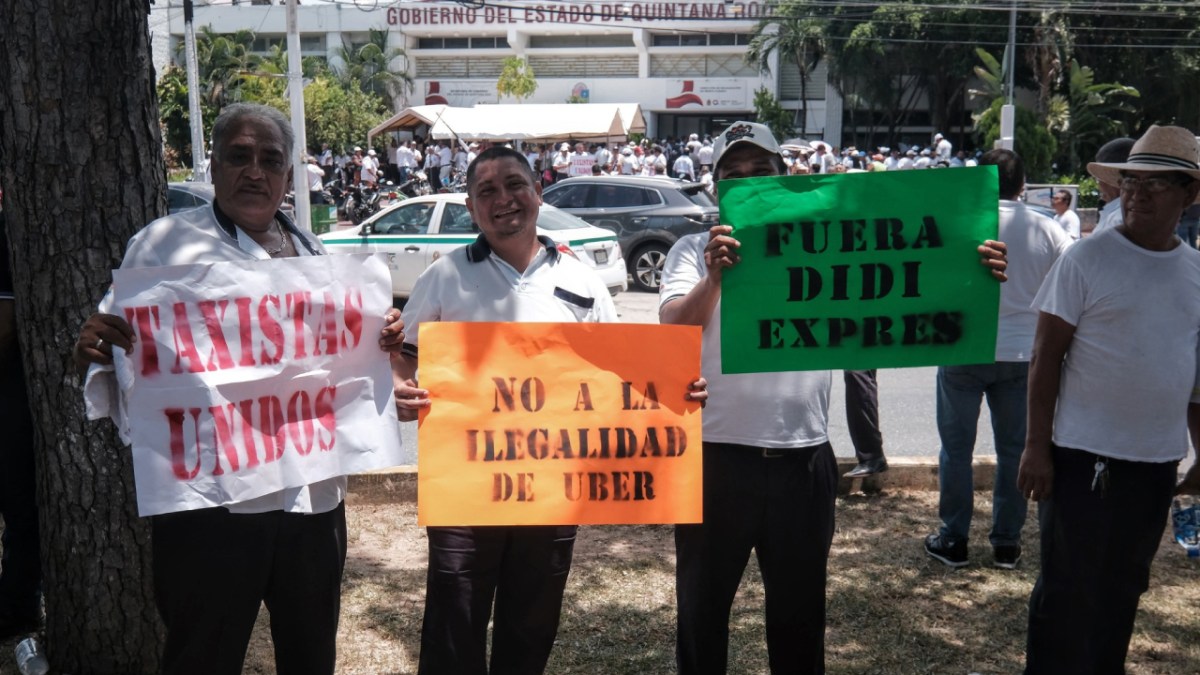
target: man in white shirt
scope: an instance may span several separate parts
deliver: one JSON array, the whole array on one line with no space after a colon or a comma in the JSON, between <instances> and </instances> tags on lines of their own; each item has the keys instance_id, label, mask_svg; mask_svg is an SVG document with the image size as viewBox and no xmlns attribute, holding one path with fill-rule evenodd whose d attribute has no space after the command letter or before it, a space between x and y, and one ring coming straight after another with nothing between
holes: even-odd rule
<instances>
[{"instance_id":1,"label":"man in white shirt","mask_svg":"<svg viewBox=\"0 0 1200 675\"><path fill-rule=\"evenodd\" d=\"M713 152L712 141L706 137L702 145L697 151L697 157L701 168L708 167L711 172L713 160Z\"/></svg>"},{"instance_id":2,"label":"man in white shirt","mask_svg":"<svg viewBox=\"0 0 1200 675\"><path fill-rule=\"evenodd\" d=\"M378 181L379 163L376 155L376 151L372 148L367 151L366 156L362 158L360 173L360 182L364 185L370 187L374 187Z\"/></svg>"},{"instance_id":3,"label":"man in white shirt","mask_svg":"<svg viewBox=\"0 0 1200 675\"><path fill-rule=\"evenodd\" d=\"M673 172L676 178L684 179L690 181L695 181L696 178L692 161L689 155L685 153L678 156L673 165Z\"/></svg>"},{"instance_id":4,"label":"man in white shirt","mask_svg":"<svg viewBox=\"0 0 1200 675\"><path fill-rule=\"evenodd\" d=\"M568 175L571 177L592 175L592 171L591 167L595 164L595 157L585 149L584 143L575 143L575 151L569 155L569 160Z\"/></svg>"},{"instance_id":5,"label":"man in white shirt","mask_svg":"<svg viewBox=\"0 0 1200 675\"><path fill-rule=\"evenodd\" d=\"M1072 240L1077 240L1081 237L1079 217L1072 208L1072 196L1070 192L1064 189L1059 189L1052 194L1051 205L1056 214L1055 220Z\"/></svg>"},{"instance_id":6,"label":"man in white shirt","mask_svg":"<svg viewBox=\"0 0 1200 675\"><path fill-rule=\"evenodd\" d=\"M1123 224L1075 243L1060 257L1032 302L1039 313L1029 377L1027 438L1017 482L1024 495L1038 501L1041 539L1041 572L1030 597L1025 674L1122 673L1140 598L1149 586L1151 564L1158 551L1174 492L1200 494L1200 461L1176 484L1178 466L1192 444L1200 446L1200 383L1196 355L1200 342L1200 252L1182 244L1174 232L1182 212L1200 196L1200 143L1187 128L1151 126L1133 147L1126 162L1088 164L1089 174L1121 189Z\"/></svg>"},{"instance_id":7,"label":"man in white shirt","mask_svg":"<svg viewBox=\"0 0 1200 675\"><path fill-rule=\"evenodd\" d=\"M660 323L702 326L702 372L713 390L703 417L704 523L676 526L677 662L679 675L726 673L730 610L751 551L756 553L766 594L768 655L772 672L813 675L824 674L825 592L827 559L833 535L838 468L828 438L829 371L723 374L721 364L721 282L723 270L741 263L730 226L717 225L708 232L684 236L672 246L665 264L660 291ZM714 145L715 180L784 175L781 149L768 127L759 123L735 122L718 136ZM987 266L1003 271L1002 252L990 242Z\"/></svg>"},{"instance_id":8,"label":"man in white shirt","mask_svg":"<svg viewBox=\"0 0 1200 675\"><path fill-rule=\"evenodd\" d=\"M936 158L939 162L943 161L949 164L952 158L952 143L940 133L934 134L934 153Z\"/></svg>"},{"instance_id":9,"label":"man in white shirt","mask_svg":"<svg viewBox=\"0 0 1200 675\"><path fill-rule=\"evenodd\" d=\"M399 175L401 183L406 182L412 169L416 167L415 155L412 146L412 141L405 141L397 150L397 159Z\"/></svg>"},{"instance_id":10,"label":"man in white shirt","mask_svg":"<svg viewBox=\"0 0 1200 675\"><path fill-rule=\"evenodd\" d=\"M439 186L444 186L450 184L453 167L453 153L447 140L438 141L437 151L440 170Z\"/></svg>"},{"instance_id":11,"label":"man in white shirt","mask_svg":"<svg viewBox=\"0 0 1200 675\"><path fill-rule=\"evenodd\" d=\"M927 554L954 569L968 565L968 537L972 518L974 489L972 461L981 399L986 396L995 440L996 464L993 488L992 527L989 536L995 567L1014 569L1021 558L1021 531L1026 518L1026 501L1017 488L1017 471L1025 442L1027 378L1038 313L1029 306L1053 264L1072 242L1055 221L1029 208L1017 199L1025 187L1024 161L1012 150L994 149L984 155L980 164L998 166L1000 194L999 238L1007 244L1010 256L1007 282L1001 286L995 363L938 367L937 378L937 423L941 445L939 460L939 504L940 530L924 539Z\"/></svg>"},{"instance_id":12,"label":"man in white shirt","mask_svg":"<svg viewBox=\"0 0 1200 675\"><path fill-rule=\"evenodd\" d=\"M421 326L437 321L616 322L618 317L606 286L590 267L571 256L561 254L549 238L537 235L536 224L541 202L541 186L521 152L495 145L482 153L468 169L467 208L482 232L476 241L438 259L418 278L405 310L408 334L401 359L395 360L397 400L402 419L415 419L419 409L440 404L416 384ZM576 526L504 526L496 527L428 527L429 567L418 675L501 672L536 675L543 672L555 639L575 538ZM703 401L706 396L703 380L678 385L680 396ZM487 640L489 621L493 616L490 661Z\"/></svg>"},{"instance_id":13,"label":"man in white shirt","mask_svg":"<svg viewBox=\"0 0 1200 675\"><path fill-rule=\"evenodd\" d=\"M346 553L346 527L343 500L347 484L344 476L217 507L161 515L151 518L155 603L166 629L161 672L239 675L260 605L267 604L277 667L280 672L333 674L342 577ZM299 229L279 209L288 187L293 139L290 120L269 106L240 103L225 107L213 125L213 182L215 198L211 205L156 219L130 239L121 268L136 268L233 260L247 261L324 254L320 241ZM73 352L76 363L87 375L83 391L90 418L111 417L123 430L136 421L128 417L112 363L114 349L134 351L134 332L124 318L113 313L110 294L83 326ZM404 338L398 310L389 310L380 347L397 351Z\"/></svg>"}]
</instances>

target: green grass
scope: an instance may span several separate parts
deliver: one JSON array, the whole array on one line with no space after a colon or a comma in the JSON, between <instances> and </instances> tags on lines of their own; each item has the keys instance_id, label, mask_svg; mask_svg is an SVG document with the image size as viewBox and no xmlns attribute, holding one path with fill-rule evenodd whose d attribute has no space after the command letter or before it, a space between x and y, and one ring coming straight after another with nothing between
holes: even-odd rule
<instances>
[{"instance_id":1,"label":"green grass","mask_svg":"<svg viewBox=\"0 0 1200 675\"><path fill-rule=\"evenodd\" d=\"M838 527L828 568L827 672L842 675L1008 674L1022 672L1028 595L1037 576L1038 562L1034 510L1025 529L1025 557L1016 571L993 570L987 538L991 505L984 495L977 495L970 566L954 571L925 556L920 540L936 526L937 492L898 491L868 496L854 495L838 499ZM556 646L547 670L549 674L638 675L674 672L674 556L672 530L667 526L581 527ZM416 526L416 504L352 505L348 510L350 550L344 584L338 674L415 674L423 607L426 549L425 532ZM1127 664L1130 675L1180 675L1200 673L1200 563L1186 559L1179 547L1165 537L1153 569L1151 590L1143 597ZM752 557L731 617L730 674L767 673L761 580ZM263 610L248 653L245 673L274 673L267 614ZM14 673L13 640L0 644L0 673Z\"/></svg>"}]
</instances>

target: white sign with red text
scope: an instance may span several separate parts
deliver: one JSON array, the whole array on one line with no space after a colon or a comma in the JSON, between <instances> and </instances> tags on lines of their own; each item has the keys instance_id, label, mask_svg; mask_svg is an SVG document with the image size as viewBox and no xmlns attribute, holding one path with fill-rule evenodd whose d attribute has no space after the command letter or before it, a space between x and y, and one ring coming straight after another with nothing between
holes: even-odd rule
<instances>
[{"instance_id":1,"label":"white sign with red text","mask_svg":"<svg viewBox=\"0 0 1200 675\"><path fill-rule=\"evenodd\" d=\"M114 272L115 312L127 320L138 337L132 355L116 350L116 372L128 406L139 512L143 516L232 504L339 476L401 464L401 449L389 358L377 343L392 301L388 269L380 256L339 255L118 270Z\"/></svg>"}]
</instances>

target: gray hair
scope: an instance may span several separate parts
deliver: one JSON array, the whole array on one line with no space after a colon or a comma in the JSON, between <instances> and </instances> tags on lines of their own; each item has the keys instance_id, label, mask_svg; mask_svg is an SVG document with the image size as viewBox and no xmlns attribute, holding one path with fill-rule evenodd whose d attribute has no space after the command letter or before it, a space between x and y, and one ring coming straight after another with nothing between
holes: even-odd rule
<instances>
[{"instance_id":1,"label":"gray hair","mask_svg":"<svg viewBox=\"0 0 1200 675\"><path fill-rule=\"evenodd\" d=\"M294 136L290 120L278 109L266 105L250 103L236 103L225 107L221 111L213 125L212 134L212 147L214 159L220 160L218 153L229 130L237 127L245 118L257 118L271 122L277 127L283 140L287 163L290 167L294 142Z\"/></svg>"}]
</instances>

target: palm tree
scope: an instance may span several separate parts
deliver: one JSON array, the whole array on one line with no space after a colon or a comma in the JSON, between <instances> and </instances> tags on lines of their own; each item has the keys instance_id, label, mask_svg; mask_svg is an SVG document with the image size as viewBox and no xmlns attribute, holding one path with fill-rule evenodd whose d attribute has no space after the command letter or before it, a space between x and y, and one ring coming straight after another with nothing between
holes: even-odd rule
<instances>
[{"instance_id":1,"label":"palm tree","mask_svg":"<svg viewBox=\"0 0 1200 675\"><path fill-rule=\"evenodd\" d=\"M251 52L255 34L248 30L242 30L230 35L217 34L209 26L201 28L196 40L198 68L198 81L203 84L201 94L204 101L218 110L228 103L240 100L240 87L246 77L258 69L260 58Z\"/></svg>"},{"instance_id":2,"label":"palm tree","mask_svg":"<svg viewBox=\"0 0 1200 675\"><path fill-rule=\"evenodd\" d=\"M745 58L747 62L756 66L765 74L770 74L770 59L773 54L778 54L781 63L794 62L799 67L800 83L800 104L797 113L797 122L801 136L806 135L807 111L807 86L810 75L825 55L825 22L814 14L815 7L807 0L784 0L775 9L773 16L761 20L756 28L756 33L749 43Z\"/></svg>"},{"instance_id":3,"label":"palm tree","mask_svg":"<svg viewBox=\"0 0 1200 675\"><path fill-rule=\"evenodd\" d=\"M1060 95L1053 97L1050 107L1065 108L1065 118L1059 129L1067 145L1069 170L1073 173L1079 171L1083 164L1081 158L1093 156L1095 149L1112 138L1122 135L1124 131L1123 117L1134 112L1127 100L1141 96L1136 88L1117 83L1094 83L1094 72L1088 67L1079 65L1078 61L1070 60L1067 81L1068 92L1065 98Z\"/></svg>"},{"instance_id":4,"label":"palm tree","mask_svg":"<svg viewBox=\"0 0 1200 675\"><path fill-rule=\"evenodd\" d=\"M334 73L345 87L349 87L356 83L361 90L374 93L392 102L393 107L397 106L397 99L412 88L413 78L406 72L393 71L390 66L393 61L406 55L403 49L387 47L388 32L384 30L370 29L368 42L356 49L345 43L336 51L340 63L333 68Z\"/></svg>"}]
</instances>

